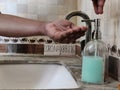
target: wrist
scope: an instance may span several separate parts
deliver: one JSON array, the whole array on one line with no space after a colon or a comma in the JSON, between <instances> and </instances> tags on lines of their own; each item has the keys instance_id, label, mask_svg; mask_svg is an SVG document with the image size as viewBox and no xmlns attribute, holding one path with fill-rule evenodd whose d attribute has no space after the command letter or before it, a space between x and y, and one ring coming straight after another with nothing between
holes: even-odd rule
<instances>
[{"instance_id":1,"label":"wrist","mask_svg":"<svg viewBox=\"0 0 120 90\"><path fill-rule=\"evenodd\" d=\"M54 36L54 31L55 33L54 28L54 23L52 22L47 22L49 23L44 23L42 33L42 35L49 36L47 37L53 38Z\"/></svg>"},{"instance_id":2,"label":"wrist","mask_svg":"<svg viewBox=\"0 0 120 90\"><path fill-rule=\"evenodd\" d=\"M46 31L47 28L46 27L48 23L44 22L39 22L39 30L38 28L39 32L39 35L47 35L47 29Z\"/></svg>"},{"instance_id":3,"label":"wrist","mask_svg":"<svg viewBox=\"0 0 120 90\"><path fill-rule=\"evenodd\" d=\"M50 33L50 28L52 27L52 23L50 22L46 23L45 22L44 28L44 32L43 30L44 35L51 37L49 35Z\"/></svg>"}]
</instances>

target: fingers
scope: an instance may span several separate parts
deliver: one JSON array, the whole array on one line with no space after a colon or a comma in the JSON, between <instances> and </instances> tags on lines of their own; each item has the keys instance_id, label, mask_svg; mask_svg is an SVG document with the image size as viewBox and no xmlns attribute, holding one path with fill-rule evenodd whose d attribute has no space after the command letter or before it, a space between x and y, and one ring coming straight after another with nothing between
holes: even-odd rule
<instances>
[{"instance_id":1,"label":"fingers","mask_svg":"<svg viewBox=\"0 0 120 90\"><path fill-rule=\"evenodd\" d=\"M53 23L57 26L55 27L59 27L59 30L64 31L67 29L69 29L73 27L75 25L73 23L67 20L59 20L61 21L56 21Z\"/></svg>"},{"instance_id":2,"label":"fingers","mask_svg":"<svg viewBox=\"0 0 120 90\"><path fill-rule=\"evenodd\" d=\"M77 27L77 26L73 28L65 31L62 31L61 34L59 33L60 34L56 33L56 36L57 34L56 41L57 41L61 43L75 43L76 39L77 39L84 35L87 29L86 27Z\"/></svg>"},{"instance_id":3,"label":"fingers","mask_svg":"<svg viewBox=\"0 0 120 90\"><path fill-rule=\"evenodd\" d=\"M99 14L103 14L103 9L105 1L106 0L99 0L98 5L98 10Z\"/></svg>"},{"instance_id":4,"label":"fingers","mask_svg":"<svg viewBox=\"0 0 120 90\"><path fill-rule=\"evenodd\" d=\"M52 27L49 27L48 36L52 38L54 41L62 43L75 43L76 39L77 39L84 35L86 30L88 29L85 27L80 27L76 26L71 22L67 20L58 20L60 21L56 21L52 23Z\"/></svg>"},{"instance_id":5,"label":"fingers","mask_svg":"<svg viewBox=\"0 0 120 90\"><path fill-rule=\"evenodd\" d=\"M75 25L71 22L67 20L62 20L60 24L60 25L64 27L68 27L70 28Z\"/></svg>"},{"instance_id":6,"label":"fingers","mask_svg":"<svg viewBox=\"0 0 120 90\"><path fill-rule=\"evenodd\" d=\"M93 1L93 5L95 13L98 14L99 14L98 9L98 0L91 0Z\"/></svg>"},{"instance_id":7,"label":"fingers","mask_svg":"<svg viewBox=\"0 0 120 90\"><path fill-rule=\"evenodd\" d=\"M94 9L96 14L103 14L103 9L105 2L105 0L92 0L93 2Z\"/></svg>"}]
</instances>

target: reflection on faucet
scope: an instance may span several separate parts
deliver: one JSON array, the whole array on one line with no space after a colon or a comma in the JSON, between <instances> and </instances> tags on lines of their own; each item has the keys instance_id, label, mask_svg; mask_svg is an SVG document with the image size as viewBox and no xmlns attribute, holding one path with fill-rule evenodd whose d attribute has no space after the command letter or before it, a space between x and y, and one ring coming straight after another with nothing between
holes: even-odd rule
<instances>
[{"instance_id":1,"label":"reflection on faucet","mask_svg":"<svg viewBox=\"0 0 120 90\"><path fill-rule=\"evenodd\" d=\"M71 17L72 18L74 16L79 16L86 20L85 22L88 28L87 32L86 33L86 37L85 41L82 41L82 44L84 44L80 46L83 46L80 48L83 48L85 44L83 43L86 43L90 41L91 39L91 28L92 28L90 19L88 15L81 11L75 11L70 13L66 16L67 21L68 19L69 21Z\"/></svg>"}]
</instances>

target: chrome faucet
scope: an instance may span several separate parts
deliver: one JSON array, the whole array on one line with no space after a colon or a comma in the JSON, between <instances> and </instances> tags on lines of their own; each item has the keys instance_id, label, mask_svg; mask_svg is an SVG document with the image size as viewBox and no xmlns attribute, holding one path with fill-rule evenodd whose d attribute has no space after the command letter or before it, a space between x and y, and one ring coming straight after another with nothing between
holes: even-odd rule
<instances>
[{"instance_id":1,"label":"chrome faucet","mask_svg":"<svg viewBox=\"0 0 120 90\"><path fill-rule=\"evenodd\" d=\"M92 28L91 21L88 15L85 13L81 11L74 11L70 13L64 18L68 20L69 20L74 16L79 16L83 18L84 20L81 21L84 22L85 22L87 27L88 27L88 29L86 33L86 37L84 41L80 43L84 45L80 45L83 46L81 48L83 49L86 43L90 41L92 36Z\"/></svg>"}]
</instances>

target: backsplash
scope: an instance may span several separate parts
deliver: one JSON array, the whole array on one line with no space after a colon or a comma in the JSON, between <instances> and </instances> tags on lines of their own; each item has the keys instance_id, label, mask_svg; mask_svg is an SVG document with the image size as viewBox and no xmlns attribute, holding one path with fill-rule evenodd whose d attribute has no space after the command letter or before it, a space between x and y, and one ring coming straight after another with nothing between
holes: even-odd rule
<instances>
[{"instance_id":1,"label":"backsplash","mask_svg":"<svg viewBox=\"0 0 120 90\"><path fill-rule=\"evenodd\" d=\"M54 55L52 54L57 55L61 55L72 56L73 54L73 56L77 54L76 51L76 45L74 44L45 44L44 47L44 55Z\"/></svg>"}]
</instances>

